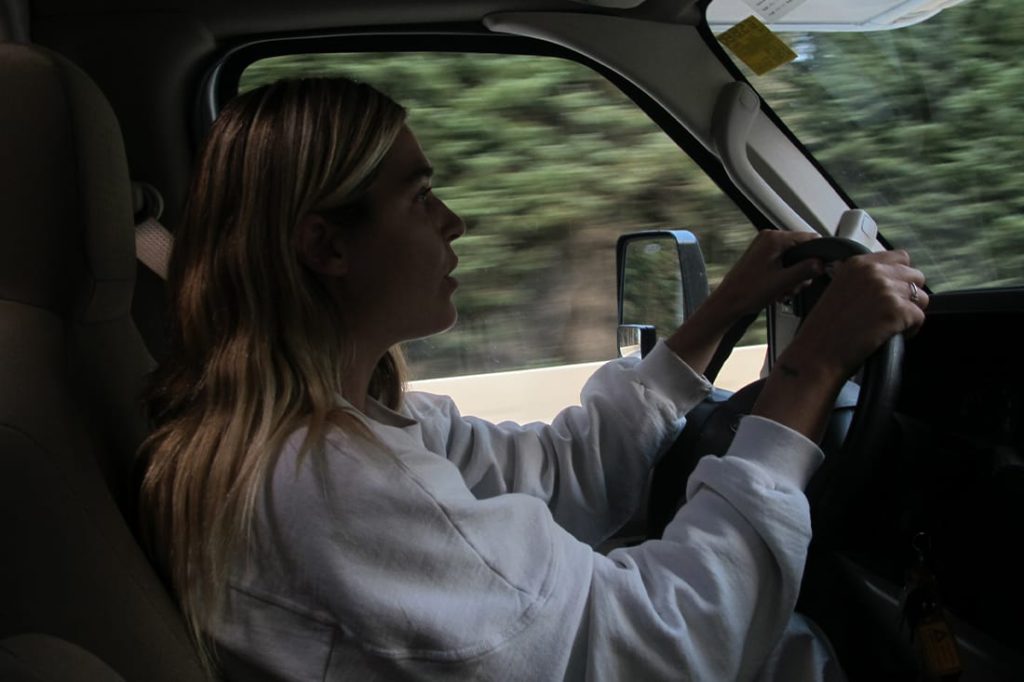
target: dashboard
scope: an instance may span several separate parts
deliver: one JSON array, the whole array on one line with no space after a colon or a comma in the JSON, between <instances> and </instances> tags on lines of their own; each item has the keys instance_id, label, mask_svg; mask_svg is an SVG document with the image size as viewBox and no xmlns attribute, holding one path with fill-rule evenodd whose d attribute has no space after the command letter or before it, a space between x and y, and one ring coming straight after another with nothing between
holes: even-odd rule
<instances>
[{"instance_id":1,"label":"dashboard","mask_svg":"<svg viewBox=\"0 0 1024 682\"><path fill-rule=\"evenodd\" d=\"M951 612L1013 650L1024 651L1024 632L1019 619L1024 606L1024 565L1018 545L1024 533L1024 349L1019 332L1024 327L1024 290L935 295L924 327L908 343L891 456L897 464L888 486L889 516L893 536L904 545L913 533L927 534L929 561ZM903 554L903 562L909 561L909 548Z\"/></svg>"}]
</instances>

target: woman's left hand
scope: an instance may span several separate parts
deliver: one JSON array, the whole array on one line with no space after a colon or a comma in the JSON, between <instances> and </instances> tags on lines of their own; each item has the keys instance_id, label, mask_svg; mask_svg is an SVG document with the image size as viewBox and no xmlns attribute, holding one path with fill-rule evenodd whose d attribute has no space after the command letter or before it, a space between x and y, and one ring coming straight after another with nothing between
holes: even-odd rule
<instances>
[{"instance_id":1,"label":"woman's left hand","mask_svg":"<svg viewBox=\"0 0 1024 682\"><path fill-rule=\"evenodd\" d=\"M804 260L787 268L782 265L782 253L799 244L820 237L816 233L775 230L762 230L753 240L739 260L731 269L704 305L719 308L719 316L734 321L745 315L757 312L771 304L794 294L809 283L815 277L825 272L823 264L819 259Z\"/></svg>"},{"instance_id":2,"label":"woman's left hand","mask_svg":"<svg viewBox=\"0 0 1024 682\"><path fill-rule=\"evenodd\" d=\"M727 331L744 315L757 312L773 302L795 293L812 279L824 272L823 262L816 259L808 259L787 268L782 265L782 254L791 247L817 237L816 233L801 233L773 230L762 230L753 240L743 255L707 299L683 325L666 340L667 346L697 372L704 373L716 349Z\"/></svg>"}]
</instances>

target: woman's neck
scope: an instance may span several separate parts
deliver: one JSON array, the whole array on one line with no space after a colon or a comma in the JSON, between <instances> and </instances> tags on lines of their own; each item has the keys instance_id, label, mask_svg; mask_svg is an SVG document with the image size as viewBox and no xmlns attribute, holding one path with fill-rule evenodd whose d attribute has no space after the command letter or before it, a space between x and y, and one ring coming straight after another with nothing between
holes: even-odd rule
<instances>
[{"instance_id":1,"label":"woman's neck","mask_svg":"<svg viewBox=\"0 0 1024 682\"><path fill-rule=\"evenodd\" d=\"M350 367L342 384L343 397L356 409L365 414L370 382L376 363L368 366L364 364L357 366Z\"/></svg>"},{"instance_id":2,"label":"woman's neck","mask_svg":"<svg viewBox=\"0 0 1024 682\"><path fill-rule=\"evenodd\" d=\"M342 382L343 397L356 409L365 414L371 381L378 365L390 346L378 344L361 343L357 342L353 359Z\"/></svg>"}]
</instances>

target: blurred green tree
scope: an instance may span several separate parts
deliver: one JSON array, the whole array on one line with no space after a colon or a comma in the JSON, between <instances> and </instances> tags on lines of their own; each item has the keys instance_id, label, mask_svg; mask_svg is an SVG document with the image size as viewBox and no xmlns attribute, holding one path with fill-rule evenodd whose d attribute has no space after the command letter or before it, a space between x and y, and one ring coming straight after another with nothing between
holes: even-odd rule
<instances>
[{"instance_id":1,"label":"blurred green tree","mask_svg":"<svg viewBox=\"0 0 1024 682\"><path fill-rule=\"evenodd\" d=\"M1024 39L1024 6L1015 0L990 0L957 5L918 25L892 31L856 34L824 33L785 35L801 56L796 63L751 81L858 204L873 214L883 234L895 245L909 249L935 291L1024 284L1024 144L1024 120L1019 113L1024 107L1024 65L1017 56Z\"/></svg>"},{"instance_id":2,"label":"blurred green tree","mask_svg":"<svg viewBox=\"0 0 1024 682\"><path fill-rule=\"evenodd\" d=\"M749 224L715 186L632 102L600 76L574 62L542 57L442 53L338 54L291 55L256 62L243 75L242 89L287 76L342 74L373 83L410 108L410 123L437 168L436 192L467 220L468 232L455 246L460 253L459 323L452 332L407 346L416 377L505 370L609 358L615 350L614 242L619 234L642 229L685 228L698 234L713 287L753 236ZM935 290L1024 284L1024 150L1021 146L1024 68L1015 53L1024 40L1024 7L1013 0L991 0L950 9L923 24L893 31L859 34L797 34L786 36L800 56L796 62L751 81L860 206L869 209L890 241L911 251ZM764 341L763 324L750 333L744 342Z\"/></svg>"},{"instance_id":3,"label":"blurred green tree","mask_svg":"<svg viewBox=\"0 0 1024 682\"><path fill-rule=\"evenodd\" d=\"M410 123L436 169L435 192L467 221L467 234L454 245L460 254L459 324L447 334L407 345L407 355L417 378L524 368L606 359L614 355L616 316L614 245L620 233L667 227L690 229L700 237L709 265L709 280L717 282L754 234L748 222L720 191L639 108L602 77L578 63L545 57L440 53L295 55L258 61L246 70L241 87L250 88L289 75L342 75L367 81L393 96L410 110Z\"/></svg>"}]
</instances>

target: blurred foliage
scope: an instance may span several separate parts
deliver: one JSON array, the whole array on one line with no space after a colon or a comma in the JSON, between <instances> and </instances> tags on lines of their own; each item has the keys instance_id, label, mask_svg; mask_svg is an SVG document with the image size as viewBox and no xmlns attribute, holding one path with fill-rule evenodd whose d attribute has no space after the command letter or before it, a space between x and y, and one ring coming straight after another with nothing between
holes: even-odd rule
<instances>
[{"instance_id":1,"label":"blurred foliage","mask_svg":"<svg viewBox=\"0 0 1024 682\"><path fill-rule=\"evenodd\" d=\"M510 370L608 359L616 354L615 241L620 234L645 229L686 228L700 238L711 284L716 283L754 235L748 221L684 153L631 101L599 75L578 63L545 57L435 53L361 54L301 54L262 60L250 66L243 75L242 90L285 77L339 74L371 83L410 109L409 122L436 169L435 192L467 222L467 234L454 244L459 256L458 324L448 333L405 345L414 378ZM764 324L751 332L748 342L764 342Z\"/></svg>"},{"instance_id":2,"label":"blurred foliage","mask_svg":"<svg viewBox=\"0 0 1024 682\"><path fill-rule=\"evenodd\" d=\"M468 233L455 244L460 256L459 323L448 333L406 346L415 378L496 371L605 359L616 352L614 246L617 235L642 229L685 228L698 235L713 288L753 235L748 222L711 182L631 101L597 74L574 62L542 57L442 53L338 54L291 55L259 61L245 70L242 89L285 77L340 74L373 83L410 109L410 123L437 169L436 192L467 221ZM935 291L1024 283L1024 161L1020 135L1024 129L1024 64L1015 55L1024 38L1024 12L1015 0L992 0L953 8L916 27L868 34L791 34L784 36L799 54L798 61L762 77L747 76L859 206L869 210L890 242L910 250ZM764 342L763 322L743 342Z\"/></svg>"},{"instance_id":3,"label":"blurred foliage","mask_svg":"<svg viewBox=\"0 0 1024 682\"><path fill-rule=\"evenodd\" d=\"M653 324L661 335L676 328L684 318L683 287L675 239L667 236L654 236L631 241L624 253L623 324Z\"/></svg>"},{"instance_id":4,"label":"blurred foliage","mask_svg":"<svg viewBox=\"0 0 1024 682\"><path fill-rule=\"evenodd\" d=\"M1017 0L989 0L956 6L919 25L893 31L853 34L826 33L782 35L800 55L795 63L760 78L749 76L753 84L859 206L868 210L892 245L909 250L934 291L1024 285L1024 117L1024 63L1016 56L1024 39L1024 6Z\"/></svg>"}]
</instances>

